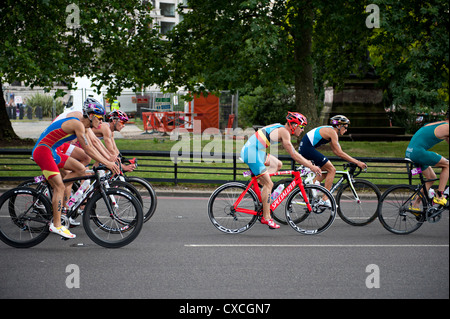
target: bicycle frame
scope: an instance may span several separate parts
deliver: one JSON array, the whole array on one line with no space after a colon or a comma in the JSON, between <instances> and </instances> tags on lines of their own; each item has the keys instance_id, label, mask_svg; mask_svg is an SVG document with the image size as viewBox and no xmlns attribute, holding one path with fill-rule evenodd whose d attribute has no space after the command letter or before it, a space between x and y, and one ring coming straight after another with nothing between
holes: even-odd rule
<instances>
[{"instance_id":1,"label":"bicycle frame","mask_svg":"<svg viewBox=\"0 0 450 319\"><path fill-rule=\"evenodd\" d=\"M270 177L274 176L287 175L293 175L294 179L272 203L270 207L271 210L274 211L294 188L298 185L302 194L302 195L305 200L308 210L311 211L312 209L305 191L303 183L299 171L291 170L281 171L269 175ZM262 202L261 191L255 176L252 176L251 182L248 185L246 189L239 197L234 204L233 207L234 211L252 215L256 215L259 213L255 211L243 208L237 208L245 195L251 187L257 195L259 201Z\"/></svg>"}]
</instances>

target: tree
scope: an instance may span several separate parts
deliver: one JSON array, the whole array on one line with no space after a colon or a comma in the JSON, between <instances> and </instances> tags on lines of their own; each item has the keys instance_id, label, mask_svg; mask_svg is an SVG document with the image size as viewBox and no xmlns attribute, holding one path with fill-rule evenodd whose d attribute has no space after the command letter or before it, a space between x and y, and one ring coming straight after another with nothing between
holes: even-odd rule
<instances>
[{"instance_id":1,"label":"tree","mask_svg":"<svg viewBox=\"0 0 450 319\"><path fill-rule=\"evenodd\" d=\"M158 30L152 27L152 19L150 15L150 7L140 0L111 0L95 1L81 0L75 5L62 0L13 1L7 0L0 5L0 41L2 45L0 59L0 119L2 126L0 130L0 139L17 139L6 113L4 96L1 90L1 84L6 82L23 81L29 87L39 86L50 89L55 82L65 82L70 89L76 86L75 76L86 76L91 77L97 90L106 88L109 96L118 96L123 88L138 88L161 83L167 78L164 74L167 70L164 50L165 42L160 39Z\"/></svg>"},{"instance_id":2,"label":"tree","mask_svg":"<svg viewBox=\"0 0 450 319\"><path fill-rule=\"evenodd\" d=\"M375 0L372 2L380 7L380 28L375 30L369 41L369 48L373 64L381 78L380 83L385 91L388 105L401 106L411 112L445 112L448 108L449 94L449 3L445 0L412 1L414 0L400 1Z\"/></svg>"},{"instance_id":3,"label":"tree","mask_svg":"<svg viewBox=\"0 0 450 319\"><path fill-rule=\"evenodd\" d=\"M343 4L334 1L302 0L273 1L269 0L214 0L210 1L190 0L188 5L192 10L184 16L184 20L169 35L172 47L171 52L172 72L169 82L169 89L184 85L191 91L207 90L212 91L244 89L270 86L274 88L293 84L295 89L296 110L308 116L309 123L317 123L316 94L314 90L314 61L323 56L327 61L319 61L327 65L327 78L340 82L346 77L363 61L367 60L366 47L361 39L368 38L365 26L365 15L364 6L358 1L347 1ZM322 75L320 80L323 82L326 77ZM320 40L325 43L319 45Z\"/></svg>"}]
</instances>

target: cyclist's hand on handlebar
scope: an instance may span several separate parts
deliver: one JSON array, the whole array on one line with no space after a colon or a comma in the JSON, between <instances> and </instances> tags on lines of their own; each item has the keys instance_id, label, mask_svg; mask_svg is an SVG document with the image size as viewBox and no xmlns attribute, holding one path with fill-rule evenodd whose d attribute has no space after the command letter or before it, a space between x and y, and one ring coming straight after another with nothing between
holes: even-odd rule
<instances>
[{"instance_id":1,"label":"cyclist's hand on handlebar","mask_svg":"<svg viewBox=\"0 0 450 319\"><path fill-rule=\"evenodd\" d=\"M357 166L363 170L367 170L367 164L363 162L359 161L355 164L357 164Z\"/></svg>"},{"instance_id":2,"label":"cyclist's hand on handlebar","mask_svg":"<svg viewBox=\"0 0 450 319\"><path fill-rule=\"evenodd\" d=\"M105 164L106 167L111 170L112 173L116 175L120 175L121 173L121 172L118 165L116 163L112 162L109 162Z\"/></svg>"},{"instance_id":3,"label":"cyclist's hand on handlebar","mask_svg":"<svg viewBox=\"0 0 450 319\"><path fill-rule=\"evenodd\" d=\"M315 165L311 165L310 167L311 171L315 173L317 176L321 176L322 174L321 168Z\"/></svg>"}]
</instances>

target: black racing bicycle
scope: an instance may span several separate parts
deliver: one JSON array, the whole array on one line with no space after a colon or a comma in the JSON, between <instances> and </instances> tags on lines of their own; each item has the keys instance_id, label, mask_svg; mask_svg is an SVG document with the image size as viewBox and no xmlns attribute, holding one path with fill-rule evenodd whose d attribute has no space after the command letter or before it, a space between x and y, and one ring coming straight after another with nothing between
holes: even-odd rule
<instances>
[{"instance_id":1,"label":"black racing bicycle","mask_svg":"<svg viewBox=\"0 0 450 319\"><path fill-rule=\"evenodd\" d=\"M433 202L433 198L430 197L426 188L426 183L438 180L438 179L425 180L421 171L412 169L413 164L410 160L410 171L414 175L420 174L420 185L411 185L405 184L392 186L385 191L380 199L378 211L378 217L384 228L393 233L402 235L412 233L422 226L425 222L434 223L440 221L442 214L445 210L449 211L448 192L448 186L445 192L447 199L446 205L438 205Z\"/></svg>"},{"instance_id":2,"label":"black racing bicycle","mask_svg":"<svg viewBox=\"0 0 450 319\"><path fill-rule=\"evenodd\" d=\"M107 180L111 173L105 173L106 167L100 166L93 169L94 174L64 180L64 182L75 182L88 179L92 181L89 187L83 194L80 200L73 205L62 217L62 224L69 228L69 218L75 219L78 215L82 213L82 223L88 237L98 245L108 248L117 248L125 246L132 242L139 234L143 225L143 217L142 206L138 199L126 189L113 187L108 188ZM51 200L52 196L52 189L45 179L33 188L25 186L18 187L8 191L0 197L0 239L10 246L18 248L30 248L40 243L50 234L49 227L53 217ZM84 206L83 210L79 209Z\"/></svg>"}]
</instances>

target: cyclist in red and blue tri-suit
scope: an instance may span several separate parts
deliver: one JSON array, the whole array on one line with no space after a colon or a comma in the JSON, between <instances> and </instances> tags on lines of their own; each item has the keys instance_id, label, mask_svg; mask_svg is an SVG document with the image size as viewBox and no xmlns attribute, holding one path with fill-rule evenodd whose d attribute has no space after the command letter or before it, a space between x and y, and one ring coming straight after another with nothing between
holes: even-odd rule
<instances>
[{"instance_id":1,"label":"cyclist in red and blue tri-suit","mask_svg":"<svg viewBox=\"0 0 450 319\"><path fill-rule=\"evenodd\" d=\"M61 225L61 213L68 195L64 196L65 192L70 192L70 189L66 190L60 173L60 169L64 169L72 171L64 178L70 178L84 175L85 167L81 163L57 150L59 146L66 142L77 138L81 146L89 156L104 164L116 174L120 173L118 166L114 163L109 161L93 150L86 137L86 129L99 126L106 111L100 103L90 103L83 105L83 116L82 120L72 117L53 122L41 135L34 147L32 154L34 160L41 169L53 190L52 206L53 208L53 221L50 226L50 231L67 238L76 238L67 228Z\"/></svg>"}]
</instances>

